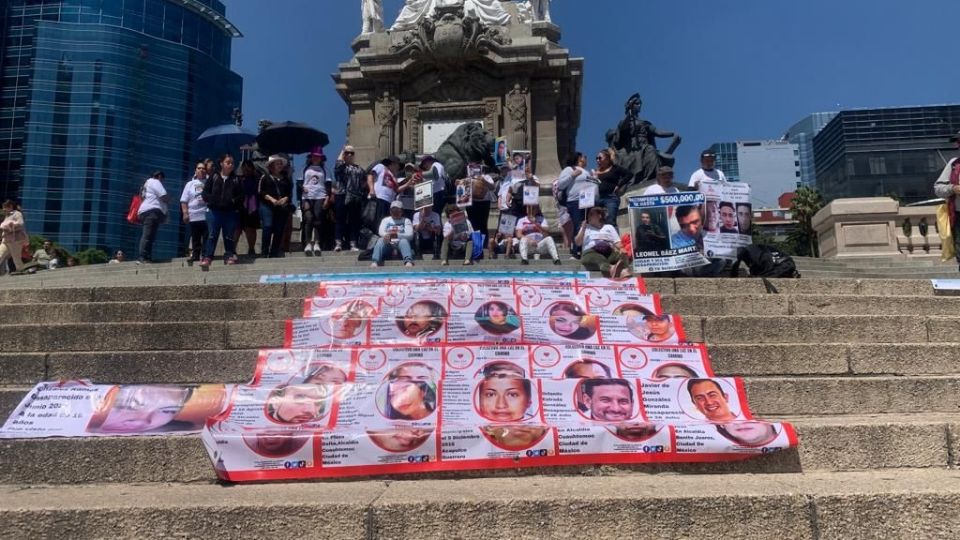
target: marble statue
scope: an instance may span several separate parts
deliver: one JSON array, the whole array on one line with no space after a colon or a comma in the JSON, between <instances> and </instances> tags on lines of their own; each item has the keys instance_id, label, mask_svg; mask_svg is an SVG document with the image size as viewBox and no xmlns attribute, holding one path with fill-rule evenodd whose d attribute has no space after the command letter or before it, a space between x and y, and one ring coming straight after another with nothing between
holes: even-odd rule
<instances>
[{"instance_id":1,"label":"marble statue","mask_svg":"<svg viewBox=\"0 0 960 540\"><path fill-rule=\"evenodd\" d=\"M534 22L552 22L550 14L550 0L526 0L517 3L519 21L524 24L530 24Z\"/></svg>"},{"instance_id":2,"label":"marble statue","mask_svg":"<svg viewBox=\"0 0 960 540\"><path fill-rule=\"evenodd\" d=\"M484 26L504 26L510 23L510 15L503 7L500 0L407 0L391 30L396 31L413 30L417 28L424 19L430 17L439 8L451 6L463 6L465 16L475 16Z\"/></svg>"},{"instance_id":3,"label":"marble statue","mask_svg":"<svg viewBox=\"0 0 960 540\"><path fill-rule=\"evenodd\" d=\"M384 27L383 22L383 9L382 0L361 0L362 16L362 34L367 34L371 33L382 32Z\"/></svg>"}]
</instances>

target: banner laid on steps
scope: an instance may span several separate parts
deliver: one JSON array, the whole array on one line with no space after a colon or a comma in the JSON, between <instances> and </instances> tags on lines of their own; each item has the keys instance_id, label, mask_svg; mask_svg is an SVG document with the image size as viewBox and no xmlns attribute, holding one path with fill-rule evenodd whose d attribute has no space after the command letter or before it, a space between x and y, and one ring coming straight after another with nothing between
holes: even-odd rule
<instances>
[{"instance_id":1,"label":"banner laid on steps","mask_svg":"<svg viewBox=\"0 0 960 540\"><path fill-rule=\"evenodd\" d=\"M647 273L680 270L702 266L710 263L704 255L704 239L703 232L705 196L701 193L688 192L674 194L634 197L629 198L629 213L633 242L634 273Z\"/></svg>"},{"instance_id":2,"label":"banner laid on steps","mask_svg":"<svg viewBox=\"0 0 960 540\"><path fill-rule=\"evenodd\" d=\"M0 438L90 437L95 436L160 435L175 433L198 433L208 418L224 411L234 385L95 385L86 380L46 382L36 385L21 402L0 430Z\"/></svg>"}]
</instances>

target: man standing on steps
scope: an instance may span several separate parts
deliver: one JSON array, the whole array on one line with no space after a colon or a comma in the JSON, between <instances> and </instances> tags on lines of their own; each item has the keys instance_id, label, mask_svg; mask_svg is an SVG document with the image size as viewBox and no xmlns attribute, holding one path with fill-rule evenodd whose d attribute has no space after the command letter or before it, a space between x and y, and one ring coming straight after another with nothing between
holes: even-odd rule
<instances>
[{"instance_id":1,"label":"man standing on steps","mask_svg":"<svg viewBox=\"0 0 960 540\"><path fill-rule=\"evenodd\" d=\"M687 389L693 403L699 412L703 414L707 421L714 422L727 422L737 419L729 408L729 396L724 392L719 383L711 379L690 379L687 383Z\"/></svg>"},{"instance_id":2,"label":"man standing on steps","mask_svg":"<svg viewBox=\"0 0 960 540\"><path fill-rule=\"evenodd\" d=\"M726 182L727 180L724 174L721 170L715 168L716 158L716 153L710 149L706 149L701 154L701 168L694 172L691 176L688 184L691 189L697 190L701 181L709 181Z\"/></svg>"},{"instance_id":3,"label":"man standing on steps","mask_svg":"<svg viewBox=\"0 0 960 540\"><path fill-rule=\"evenodd\" d=\"M935 196L945 199L948 205L956 259L960 264L960 231L956 230L958 221L957 216L957 196L960 195L960 159L954 156L946 165L934 185ZM960 131L949 138L954 143L960 152Z\"/></svg>"}]
</instances>

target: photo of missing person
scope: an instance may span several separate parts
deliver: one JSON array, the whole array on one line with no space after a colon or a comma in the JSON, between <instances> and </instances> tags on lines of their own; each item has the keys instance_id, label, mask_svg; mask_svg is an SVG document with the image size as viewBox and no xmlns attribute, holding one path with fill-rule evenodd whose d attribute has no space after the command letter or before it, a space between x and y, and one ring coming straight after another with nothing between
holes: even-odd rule
<instances>
[{"instance_id":1,"label":"photo of missing person","mask_svg":"<svg viewBox=\"0 0 960 540\"><path fill-rule=\"evenodd\" d=\"M634 250L638 252L648 252L663 251L669 249L669 241L666 232L669 228L667 208L647 208L636 211L634 237Z\"/></svg>"},{"instance_id":2,"label":"photo of missing person","mask_svg":"<svg viewBox=\"0 0 960 540\"><path fill-rule=\"evenodd\" d=\"M726 393L721 383L713 379L701 378L689 379L684 385L695 408L707 421L715 423L728 423L737 419L737 415L731 411L729 403L730 394Z\"/></svg>"},{"instance_id":3,"label":"photo of missing person","mask_svg":"<svg viewBox=\"0 0 960 540\"><path fill-rule=\"evenodd\" d=\"M656 368L651 375L651 378L660 380L668 378L694 378L701 377L693 369L686 365L677 363L667 363Z\"/></svg>"},{"instance_id":4,"label":"photo of missing person","mask_svg":"<svg viewBox=\"0 0 960 540\"><path fill-rule=\"evenodd\" d=\"M541 425L521 424L497 424L480 426L481 433L497 447L507 450L516 451L525 450L541 442L549 431L549 427Z\"/></svg>"},{"instance_id":5,"label":"photo of missing person","mask_svg":"<svg viewBox=\"0 0 960 540\"><path fill-rule=\"evenodd\" d=\"M617 437L630 442L643 442L653 437L659 433L664 426L648 422L632 422L606 426L607 429Z\"/></svg>"},{"instance_id":6,"label":"photo of missing person","mask_svg":"<svg viewBox=\"0 0 960 540\"><path fill-rule=\"evenodd\" d=\"M311 432L286 430L266 429L260 429L243 432L242 438L245 445L252 451L261 456L268 458L284 458L300 450L311 439Z\"/></svg>"},{"instance_id":7,"label":"photo of missing person","mask_svg":"<svg viewBox=\"0 0 960 540\"><path fill-rule=\"evenodd\" d=\"M760 447L765 446L773 442L779 434L775 424L765 422L751 421L744 421L742 422L731 422L715 425L718 433L735 444L747 447Z\"/></svg>"},{"instance_id":8,"label":"photo of missing person","mask_svg":"<svg viewBox=\"0 0 960 540\"><path fill-rule=\"evenodd\" d=\"M433 430L406 426L394 426L386 429L372 430L366 431L368 437L376 446L388 452L395 453L404 453L412 451L421 446L432 434Z\"/></svg>"},{"instance_id":9,"label":"photo of missing person","mask_svg":"<svg viewBox=\"0 0 960 540\"><path fill-rule=\"evenodd\" d=\"M737 203L736 208L738 227L739 233L743 235L752 235L752 205L749 203Z\"/></svg>"},{"instance_id":10,"label":"photo of missing person","mask_svg":"<svg viewBox=\"0 0 960 540\"><path fill-rule=\"evenodd\" d=\"M156 432L194 431L201 429L207 418L220 414L226 404L226 387L222 385L179 386L175 385L124 385L111 387L102 399L86 428L86 432L121 434Z\"/></svg>"},{"instance_id":11,"label":"photo of missing person","mask_svg":"<svg viewBox=\"0 0 960 540\"><path fill-rule=\"evenodd\" d=\"M704 208L704 217L705 219L703 227L706 232L717 232L720 227L720 212L719 207L720 201L713 199L707 199Z\"/></svg>"},{"instance_id":12,"label":"photo of missing person","mask_svg":"<svg viewBox=\"0 0 960 540\"><path fill-rule=\"evenodd\" d=\"M597 330L596 317L589 315L581 308L575 304L568 302L559 302L550 307L548 311L549 325L552 331L557 335L564 338L574 340L584 340L593 337Z\"/></svg>"},{"instance_id":13,"label":"photo of missing person","mask_svg":"<svg viewBox=\"0 0 960 540\"><path fill-rule=\"evenodd\" d=\"M493 370L478 383L475 393L475 402L480 415L493 422L518 422L530 419L534 416L533 406L534 402L533 385L529 379L519 377L517 367L512 364L502 363L502 369Z\"/></svg>"},{"instance_id":14,"label":"photo of missing person","mask_svg":"<svg viewBox=\"0 0 960 540\"><path fill-rule=\"evenodd\" d=\"M514 309L503 302L499 301L492 301L484 304L478 309L474 316L475 320L482 329L492 334L499 335L504 335L516 331L520 326L520 318Z\"/></svg>"},{"instance_id":15,"label":"photo of missing person","mask_svg":"<svg viewBox=\"0 0 960 540\"><path fill-rule=\"evenodd\" d=\"M313 384L280 386L271 390L264 407L266 417L278 423L287 424L300 424L314 422L324 417L328 412L329 408L327 403L331 394L326 386Z\"/></svg>"},{"instance_id":16,"label":"photo of missing person","mask_svg":"<svg viewBox=\"0 0 960 540\"><path fill-rule=\"evenodd\" d=\"M626 318L625 325L628 331L634 336L641 340L651 343L660 343L668 341L675 337L675 329L671 320L671 316L666 314L655 314L645 309L638 313L626 310L623 313Z\"/></svg>"},{"instance_id":17,"label":"photo of missing person","mask_svg":"<svg viewBox=\"0 0 960 540\"><path fill-rule=\"evenodd\" d=\"M719 232L724 233L729 233L738 234L739 232L737 225L737 216L735 207L733 203L728 201L721 201L719 204L719 209L720 225Z\"/></svg>"},{"instance_id":18,"label":"photo of missing person","mask_svg":"<svg viewBox=\"0 0 960 540\"><path fill-rule=\"evenodd\" d=\"M303 383L320 385L325 384L342 384L346 382L347 378L347 374L340 368L334 365L326 363L311 364L308 368L307 375L304 379Z\"/></svg>"},{"instance_id":19,"label":"photo of missing person","mask_svg":"<svg viewBox=\"0 0 960 540\"><path fill-rule=\"evenodd\" d=\"M397 326L403 335L413 338L424 338L434 334L441 329L447 316L446 309L436 302L426 300L413 303L402 317L398 317L396 321Z\"/></svg>"},{"instance_id":20,"label":"photo of missing person","mask_svg":"<svg viewBox=\"0 0 960 540\"><path fill-rule=\"evenodd\" d=\"M511 362L499 360L488 363L478 372L477 376L484 378L499 377L526 378L526 373L523 368Z\"/></svg>"},{"instance_id":21,"label":"photo of missing person","mask_svg":"<svg viewBox=\"0 0 960 540\"><path fill-rule=\"evenodd\" d=\"M687 206L678 206L675 211L675 215L679 229L671 237L670 244L672 249L681 249L688 248L700 245L701 241L703 221L701 213L701 206L697 205L691 205Z\"/></svg>"},{"instance_id":22,"label":"photo of missing person","mask_svg":"<svg viewBox=\"0 0 960 540\"><path fill-rule=\"evenodd\" d=\"M419 362L408 362L397 367L388 373L383 384L378 391L376 400L379 411L385 418L393 420L421 420L428 417L437 409L437 378L435 370L426 364Z\"/></svg>"},{"instance_id":23,"label":"photo of missing person","mask_svg":"<svg viewBox=\"0 0 960 540\"><path fill-rule=\"evenodd\" d=\"M635 401L634 390L631 384L626 379L610 378L588 378L579 382L575 392L575 407L585 416L594 421L607 422L623 422L634 418Z\"/></svg>"},{"instance_id":24,"label":"photo of missing person","mask_svg":"<svg viewBox=\"0 0 960 540\"><path fill-rule=\"evenodd\" d=\"M612 375L609 367L598 361L590 359L581 359L573 362L563 371L563 378L569 379L576 378L611 378Z\"/></svg>"},{"instance_id":25,"label":"photo of missing person","mask_svg":"<svg viewBox=\"0 0 960 540\"><path fill-rule=\"evenodd\" d=\"M330 334L333 338L342 340L351 339L357 336L366 329L370 319L376 314L376 309L371 304L361 301L352 301L339 307L329 316Z\"/></svg>"}]
</instances>

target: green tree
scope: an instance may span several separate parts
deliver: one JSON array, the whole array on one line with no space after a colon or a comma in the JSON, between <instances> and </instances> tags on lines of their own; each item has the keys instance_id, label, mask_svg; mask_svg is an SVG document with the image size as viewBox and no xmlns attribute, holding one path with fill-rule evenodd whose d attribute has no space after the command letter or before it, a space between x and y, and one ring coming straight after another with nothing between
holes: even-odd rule
<instances>
[{"instance_id":1,"label":"green tree","mask_svg":"<svg viewBox=\"0 0 960 540\"><path fill-rule=\"evenodd\" d=\"M108 254L102 250L94 248L90 248L77 252L73 255L81 265L98 264L108 263L109 259Z\"/></svg>"},{"instance_id":2,"label":"green tree","mask_svg":"<svg viewBox=\"0 0 960 540\"><path fill-rule=\"evenodd\" d=\"M818 257L818 242L817 235L812 226L812 219L817 212L825 206L821 195L817 190L807 187L801 187L796 190L794 199L792 200L790 209L794 218L798 223L797 229L789 235L788 241L793 243L798 255L804 255L814 257Z\"/></svg>"}]
</instances>

